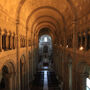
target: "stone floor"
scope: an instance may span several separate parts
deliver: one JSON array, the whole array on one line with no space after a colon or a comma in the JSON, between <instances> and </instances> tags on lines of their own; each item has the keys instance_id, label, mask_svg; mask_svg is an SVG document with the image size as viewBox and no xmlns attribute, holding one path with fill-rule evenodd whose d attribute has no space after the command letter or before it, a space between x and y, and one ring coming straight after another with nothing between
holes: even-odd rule
<instances>
[{"instance_id":1,"label":"stone floor","mask_svg":"<svg viewBox=\"0 0 90 90\"><path fill-rule=\"evenodd\" d=\"M49 69L49 68L45 66L46 67L42 67L42 69L38 70L35 76L35 78L32 84L31 90L60 90L59 85L59 83L56 77L56 75L54 71L55 70Z\"/></svg>"}]
</instances>

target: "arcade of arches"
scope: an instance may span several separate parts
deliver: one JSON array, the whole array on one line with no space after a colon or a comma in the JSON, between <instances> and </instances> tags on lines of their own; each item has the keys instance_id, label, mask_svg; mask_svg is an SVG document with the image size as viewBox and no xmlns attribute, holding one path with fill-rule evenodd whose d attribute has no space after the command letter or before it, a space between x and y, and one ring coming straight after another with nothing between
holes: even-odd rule
<instances>
[{"instance_id":1,"label":"arcade of arches","mask_svg":"<svg viewBox=\"0 0 90 90\"><path fill-rule=\"evenodd\" d=\"M0 90L34 90L38 89L38 90L90 90L90 0L0 0ZM47 70L43 73L45 73L46 77L48 77L47 84L41 85L46 87L46 89L44 88L38 88L38 84L35 89L34 89L32 88L35 83L33 83L33 82L40 72L43 75L42 70ZM51 80L56 77L55 81L58 81L58 87L60 88L54 88L55 85L48 85L54 81L48 82ZM55 74L49 74L49 72ZM35 82L39 82L39 79ZM52 89L48 88L51 86ZM48 67L45 69L43 68Z\"/></svg>"}]
</instances>

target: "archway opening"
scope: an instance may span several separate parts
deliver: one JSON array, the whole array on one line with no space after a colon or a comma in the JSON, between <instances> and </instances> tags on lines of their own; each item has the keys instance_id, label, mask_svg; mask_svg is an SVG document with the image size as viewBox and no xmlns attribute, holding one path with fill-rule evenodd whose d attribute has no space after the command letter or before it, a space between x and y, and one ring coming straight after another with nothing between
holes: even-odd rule
<instances>
[{"instance_id":1,"label":"archway opening","mask_svg":"<svg viewBox=\"0 0 90 90\"><path fill-rule=\"evenodd\" d=\"M2 77L0 85L0 90L9 89L8 85L9 83L8 77L7 77L9 73L7 65L6 67L5 65L2 69ZM7 85L7 83L8 83L8 84Z\"/></svg>"},{"instance_id":2,"label":"archway opening","mask_svg":"<svg viewBox=\"0 0 90 90\"><path fill-rule=\"evenodd\" d=\"M39 39L39 61L43 66L47 66L50 65L52 58L51 60L52 56L52 39L50 35L44 34L46 35L42 35Z\"/></svg>"},{"instance_id":3,"label":"archway opening","mask_svg":"<svg viewBox=\"0 0 90 90\"><path fill-rule=\"evenodd\" d=\"M5 64L2 68L2 77L0 83L0 90L14 90L15 88L15 76L14 78L15 71L13 65L12 67L12 63L9 63Z\"/></svg>"},{"instance_id":4,"label":"archway opening","mask_svg":"<svg viewBox=\"0 0 90 90\"><path fill-rule=\"evenodd\" d=\"M25 55L21 56L20 63L20 78L21 90L25 90L25 84L26 86L25 79L25 56L23 56Z\"/></svg>"}]
</instances>

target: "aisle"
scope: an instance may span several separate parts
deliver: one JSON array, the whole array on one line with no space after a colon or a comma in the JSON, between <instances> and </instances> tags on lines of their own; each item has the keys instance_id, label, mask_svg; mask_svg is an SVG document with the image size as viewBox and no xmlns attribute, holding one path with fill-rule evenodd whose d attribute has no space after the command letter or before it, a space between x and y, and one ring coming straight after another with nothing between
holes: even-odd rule
<instances>
[{"instance_id":1,"label":"aisle","mask_svg":"<svg viewBox=\"0 0 90 90\"><path fill-rule=\"evenodd\" d=\"M33 81L31 90L60 90L59 85L59 83L56 77L56 75L54 71L49 69L47 68L49 67L43 67L41 71L41 69L36 72L38 73L36 73L34 81Z\"/></svg>"},{"instance_id":2,"label":"aisle","mask_svg":"<svg viewBox=\"0 0 90 90\"><path fill-rule=\"evenodd\" d=\"M46 69L44 72L44 81L43 90L48 90L48 74L47 76L48 71Z\"/></svg>"}]
</instances>

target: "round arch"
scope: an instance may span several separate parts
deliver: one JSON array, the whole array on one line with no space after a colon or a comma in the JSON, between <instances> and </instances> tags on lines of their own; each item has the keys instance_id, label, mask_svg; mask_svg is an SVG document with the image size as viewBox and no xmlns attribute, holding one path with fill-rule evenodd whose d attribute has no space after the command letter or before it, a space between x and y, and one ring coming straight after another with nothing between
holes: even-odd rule
<instances>
[{"instance_id":1,"label":"round arch","mask_svg":"<svg viewBox=\"0 0 90 90\"><path fill-rule=\"evenodd\" d=\"M33 30L34 24L39 20L43 18L49 18L56 22L59 29L60 25L59 27L59 23L53 16L45 15L43 16L41 16L37 18L36 19L33 23L31 29L32 30Z\"/></svg>"},{"instance_id":2,"label":"round arch","mask_svg":"<svg viewBox=\"0 0 90 90\"><path fill-rule=\"evenodd\" d=\"M76 87L80 90L86 90L86 80L89 76L90 75L90 65L89 65L84 61L79 63L77 67L77 76L78 78L77 78ZM78 88L77 86L79 86ZM77 84L80 84L80 85ZM79 82L81 82L79 83ZM81 84L80 83L81 83Z\"/></svg>"},{"instance_id":3,"label":"round arch","mask_svg":"<svg viewBox=\"0 0 90 90\"><path fill-rule=\"evenodd\" d=\"M21 83L20 87L21 85L21 90L25 90L25 84L26 86L25 81L25 56L23 54L20 59L20 85Z\"/></svg>"},{"instance_id":4,"label":"round arch","mask_svg":"<svg viewBox=\"0 0 90 90\"><path fill-rule=\"evenodd\" d=\"M1 87L0 86L1 89L0 90L5 90L3 89L8 90L15 90L15 73L16 75L15 71L15 67L13 63L11 62L13 61L8 60L10 61L5 62L2 67L2 76L0 85Z\"/></svg>"}]
</instances>

